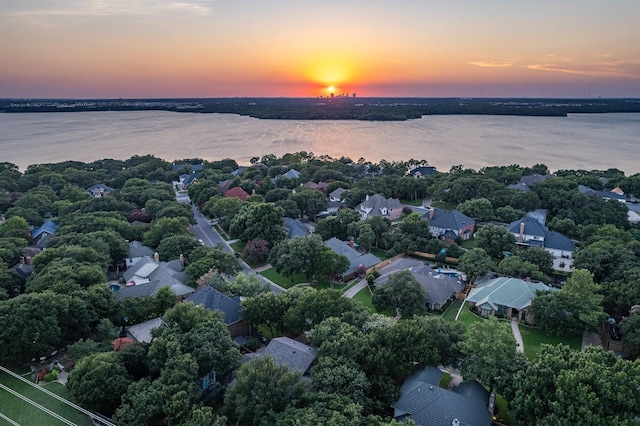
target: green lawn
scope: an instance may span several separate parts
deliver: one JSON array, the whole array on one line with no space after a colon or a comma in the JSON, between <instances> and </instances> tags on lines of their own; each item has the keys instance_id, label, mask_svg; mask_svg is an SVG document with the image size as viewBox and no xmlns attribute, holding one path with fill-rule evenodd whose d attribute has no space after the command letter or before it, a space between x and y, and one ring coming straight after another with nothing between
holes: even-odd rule
<instances>
[{"instance_id":1,"label":"green lawn","mask_svg":"<svg viewBox=\"0 0 640 426\"><path fill-rule=\"evenodd\" d=\"M465 326L476 322L482 321L482 318L469 311L468 306L466 303L459 315L458 321L465 325ZM442 315L442 319L443 318L448 321L455 321L455 317L459 309L462 302L456 299Z\"/></svg>"},{"instance_id":2,"label":"green lawn","mask_svg":"<svg viewBox=\"0 0 640 426\"><path fill-rule=\"evenodd\" d=\"M27 398L78 425L85 426L90 426L92 423L86 415L48 395L36 388L13 377L4 372L0 372L0 383ZM21 425L64 425L66 424L40 409L35 407L4 389L0 388L0 413ZM54 382L46 385L46 389L51 391L66 399L70 398L66 389L61 383ZM5 420L0 418L0 425L10 424Z\"/></svg>"},{"instance_id":3,"label":"green lawn","mask_svg":"<svg viewBox=\"0 0 640 426\"><path fill-rule=\"evenodd\" d=\"M523 339L525 355L531 360L535 359L539 355L541 344L549 344L553 345L564 344L569 346L573 349L579 351L581 350L582 340L582 336L580 335L568 337L554 336L548 334L541 329L520 324L519 328Z\"/></svg>"},{"instance_id":4,"label":"green lawn","mask_svg":"<svg viewBox=\"0 0 640 426\"><path fill-rule=\"evenodd\" d=\"M441 315L443 319L453 322L462 302L459 300L455 300L447 309L442 315Z\"/></svg>"},{"instance_id":5,"label":"green lawn","mask_svg":"<svg viewBox=\"0 0 640 426\"><path fill-rule=\"evenodd\" d=\"M386 257L386 251L378 248L372 247L370 251L370 253L379 258L383 261Z\"/></svg>"},{"instance_id":6,"label":"green lawn","mask_svg":"<svg viewBox=\"0 0 640 426\"><path fill-rule=\"evenodd\" d=\"M447 389L449 385L453 378L448 372L443 372L443 374L439 383L439 387L446 389Z\"/></svg>"},{"instance_id":7,"label":"green lawn","mask_svg":"<svg viewBox=\"0 0 640 426\"><path fill-rule=\"evenodd\" d=\"M508 403L502 395L496 394L495 404L496 410L496 416L499 421L503 424L507 426L516 426L517 424L515 420L511 414L508 407Z\"/></svg>"},{"instance_id":8,"label":"green lawn","mask_svg":"<svg viewBox=\"0 0 640 426\"><path fill-rule=\"evenodd\" d=\"M460 245L462 248L466 249L470 249L478 247L478 241L474 238L470 238L472 239L464 240L462 241Z\"/></svg>"},{"instance_id":9,"label":"green lawn","mask_svg":"<svg viewBox=\"0 0 640 426\"><path fill-rule=\"evenodd\" d=\"M293 283L291 282L291 278L287 277L281 275L276 272L275 268L272 267L260 273L262 275L273 282L284 288L289 288L296 284L308 282L306 277L304 274L298 273L294 274L293 279Z\"/></svg>"},{"instance_id":10,"label":"green lawn","mask_svg":"<svg viewBox=\"0 0 640 426\"><path fill-rule=\"evenodd\" d=\"M411 200L401 199L400 201L402 204L414 206L422 206L422 199Z\"/></svg>"},{"instance_id":11,"label":"green lawn","mask_svg":"<svg viewBox=\"0 0 640 426\"><path fill-rule=\"evenodd\" d=\"M227 234L220 226L220 225L217 224L213 226L222 237L224 239L227 241L231 240L231 239Z\"/></svg>"},{"instance_id":12,"label":"green lawn","mask_svg":"<svg viewBox=\"0 0 640 426\"><path fill-rule=\"evenodd\" d=\"M375 313L376 311L374 306L373 306L371 293L368 287L365 287L356 294L352 299L357 300L361 302L371 313Z\"/></svg>"},{"instance_id":13,"label":"green lawn","mask_svg":"<svg viewBox=\"0 0 640 426\"><path fill-rule=\"evenodd\" d=\"M246 245L246 242L241 241L237 241L235 242L230 244L230 247L237 253L242 253L243 250Z\"/></svg>"}]
</instances>

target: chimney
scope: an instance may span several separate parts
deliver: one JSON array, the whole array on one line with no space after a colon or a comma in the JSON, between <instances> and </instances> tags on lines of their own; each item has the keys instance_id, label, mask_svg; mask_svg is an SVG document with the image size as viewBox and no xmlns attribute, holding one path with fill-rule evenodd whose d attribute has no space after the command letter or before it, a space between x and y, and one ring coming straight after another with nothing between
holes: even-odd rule
<instances>
[{"instance_id":1,"label":"chimney","mask_svg":"<svg viewBox=\"0 0 640 426\"><path fill-rule=\"evenodd\" d=\"M184 267L184 257L182 253L181 253L179 257L180 262L183 267Z\"/></svg>"},{"instance_id":2,"label":"chimney","mask_svg":"<svg viewBox=\"0 0 640 426\"><path fill-rule=\"evenodd\" d=\"M369 199L369 195L367 193L365 200L366 201L370 200Z\"/></svg>"},{"instance_id":3,"label":"chimney","mask_svg":"<svg viewBox=\"0 0 640 426\"><path fill-rule=\"evenodd\" d=\"M160 253L156 252L154 254L154 259L156 263L159 263L160 261L159 254Z\"/></svg>"},{"instance_id":4,"label":"chimney","mask_svg":"<svg viewBox=\"0 0 640 426\"><path fill-rule=\"evenodd\" d=\"M26 264L30 265L31 264L31 260L32 260L31 256L27 256L26 259Z\"/></svg>"},{"instance_id":5,"label":"chimney","mask_svg":"<svg viewBox=\"0 0 640 426\"><path fill-rule=\"evenodd\" d=\"M25 262L25 258L24 256L20 256L20 264L25 264L26 260Z\"/></svg>"},{"instance_id":6,"label":"chimney","mask_svg":"<svg viewBox=\"0 0 640 426\"><path fill-rule=\"evenodd\" d=\"M429 212L429 220L432 220L434 216L435 210L436 209L430 209Z\"/></svg>"},{"instance_id":7,"label":"chimney","mask_svg":"<svg viewBox=\"0 0 640 426\"><path fill-rule=\"evenodd\" d=\"M520 227L519 238L517 239L521 242L524 242L524 232L525 226L524 222L521 222Z\"/></svg>"}]
</instances>

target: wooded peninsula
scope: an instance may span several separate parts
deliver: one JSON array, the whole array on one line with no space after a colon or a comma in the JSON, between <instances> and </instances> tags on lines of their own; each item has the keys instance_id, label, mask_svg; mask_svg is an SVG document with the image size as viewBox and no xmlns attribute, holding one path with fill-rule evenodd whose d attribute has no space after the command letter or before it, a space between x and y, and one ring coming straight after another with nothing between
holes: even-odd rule
<instances>
[{"instance_id":1,"label":"wooded peninsula","mask_svg":"<svg viewBox=\"0 0 640 426\"><path fill-rule=\"evenodd\" d=\"M126 111L161 110L162 111L235 114L262 119L330 120L400 121L419 118L426 115L468 114L483 115L562 116L573 113L605 113L640 112L640 99L584 99L482 98L366 98L341 96L318 98L243 98L161 99L80 99L68 100L8 99L0 100L0 112L22 112Z\"/></svg>"}]
</instances>

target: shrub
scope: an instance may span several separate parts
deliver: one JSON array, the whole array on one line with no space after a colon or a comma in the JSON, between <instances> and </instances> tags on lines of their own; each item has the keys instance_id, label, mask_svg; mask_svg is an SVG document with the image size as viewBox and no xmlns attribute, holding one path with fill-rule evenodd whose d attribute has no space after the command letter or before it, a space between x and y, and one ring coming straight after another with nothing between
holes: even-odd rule
<instances>
[{"instance_id":1,"label":"shrub","mask_svg":"<svg viewBox=\"0 0 640 426\"><path fill-rule=\"evenodd\" d=\"M242 258L248 262L254 264L262 263L266 261L268 257L269 253L269 244L266 240L260 239L253 239L248 241L244 248L242 252Z\"/></svg>"}]
</instances>

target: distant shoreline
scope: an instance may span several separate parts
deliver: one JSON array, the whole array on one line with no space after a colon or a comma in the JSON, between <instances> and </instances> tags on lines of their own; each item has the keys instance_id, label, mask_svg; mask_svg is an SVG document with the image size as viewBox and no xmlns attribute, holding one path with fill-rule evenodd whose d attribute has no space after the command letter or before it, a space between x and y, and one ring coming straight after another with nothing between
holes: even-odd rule
<instances>
[{"instance_id":1,"label":"distant shoreline","mask_svg":"<svg viewBox=\"0 0 640 426\"><path fill-rule=\"evenodd\" d=\"M406 121L430 115L501 115L524 116L565 117L569 114L588 113L640 113L640 99L594 99L468 98L356 98L339 97L335 98L217 98L195 99L105 99L101 100L81 99L32 99L26 100L8 99L0 100L0 112L15 113L116 111L160 111L221 114L235 114L259 119L276 120L351 120L374 121Z\"/></svg>"}]
</instances>

